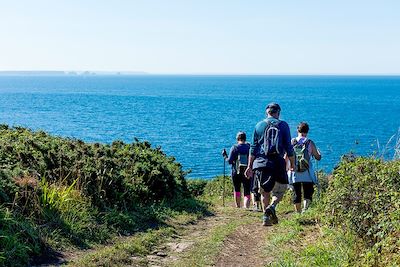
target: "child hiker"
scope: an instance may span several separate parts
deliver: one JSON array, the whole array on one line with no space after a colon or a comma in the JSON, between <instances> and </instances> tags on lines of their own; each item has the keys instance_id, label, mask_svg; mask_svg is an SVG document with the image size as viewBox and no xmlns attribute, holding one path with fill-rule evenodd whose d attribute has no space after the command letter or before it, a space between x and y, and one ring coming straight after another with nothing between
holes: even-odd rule
<instances>
[{"instance_id":1,"label":"child hiker","mask_svg":"<svg viewBox=\"0 0 400 267\"><path fill-rule=\"evenodd\" d=\"M245 177L244 173L247 167L250 147L250 144L246 142L246 136L245 132L238 132L236 136L237 143L230 148L229 157L224 149L223 155L232 166L231 170L231 174L232 180L234 187L234 192L235 206L240 209L241 205L241 188L243 184L244 199L243 204L244 208L249 208L250 204L250 196L251 180Z\"/></svg>"}]
</instances>

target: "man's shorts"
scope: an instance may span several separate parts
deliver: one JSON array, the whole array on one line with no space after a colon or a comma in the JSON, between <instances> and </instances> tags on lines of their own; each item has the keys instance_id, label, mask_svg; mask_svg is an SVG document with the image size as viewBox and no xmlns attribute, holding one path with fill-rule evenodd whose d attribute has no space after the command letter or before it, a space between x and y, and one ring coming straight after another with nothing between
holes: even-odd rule
<instances>
[{"instance_id":1,"label":"man's shorts","mask_svg":"<svg viewBox=\"0 0 400 267\"><path fill-rule=\"evenodd\" d=\"M273 198L276 198L276 200L274 200L276 204L280 202L283 198L288 188L288 184L282 184L278 182L275 182L275 184L271 192ZM252 190L253 193L261 194L265 191L261 188L260 189L259 181L256 179L254 179L254 182Z\"/></svg>"},{"instance_id":2,"label":"man's shorts","mask_svg":"<svg viewBox=\"0 0 400 267\"><path fill-rule=\"evenodd\" d=\"M267 192L271 192L275 184L275 179L271 174L271 172L270 172L263 168L264 169L256 169L254 172L254 188L259 188L261 193L263 191Z\"/></svg>"},{"instance_id":3,"label":"man's shorts","mask_svg":"<svg viewBox=\"0 0 400 267\"><path fill-rule=\"evenodd\" d=\"M277 157L272 160L267 162L267 166L263 168L259 168L254 170L254 181L253 190L257 186L262 189L266 192L271 192L275 185L275 181L286 185L288 182L288 178L286 170L286 163L284 159L280 157Z\"/></svg>"},{"instance_id":4,"label":"man's shorts","mask_svg":"<svg viewBox=\"0 0 400 267\"><path fill-rule=\"evenodd\" d=\"M282 200L284 195L288 188L288 185L286 184L282 184L278 182L276 182L274 188L273 187L271 194L272 192L272 197L275 197L276 199L276 203L278 203Z\"/></svg>"}]
</instances>

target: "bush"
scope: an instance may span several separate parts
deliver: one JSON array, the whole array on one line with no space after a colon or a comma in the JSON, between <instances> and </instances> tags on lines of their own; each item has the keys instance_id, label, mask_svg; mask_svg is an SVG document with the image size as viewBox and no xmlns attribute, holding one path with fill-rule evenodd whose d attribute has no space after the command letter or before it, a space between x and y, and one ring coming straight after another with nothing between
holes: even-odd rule
<instances>
[{"instance_id":1,"label":"bush","mask_svg":"<svg viewBox=\"0 0 400 267\"><path fill-rule=\"evenodd\" d=\"M202 214L206 209L205 205L191 198L185 179L186 174L175 158L167 156L160 148L152 148L149 143L136 141L130 144L117 140L111 144L86 143L79 140L52 136L42 131L35 132L21 127L11 128L5 125L0 126L0 266L13 262L15 266L27 265L33 257L45 254L49 256L49 251L73 246L83 248L95 243L104 242L117 233L128 234L164 223L162 221L175 212Z\"/></svg>"},{"instance_id":2,"label":"bush","mask_svg":"<svg viewBox=\"0 0 400 267\"><path fill-rule=\"evenodd\" d=\"M184 173L180 164L176 162L174 158L166 156L161 150L152 148L148 142L135 142L129 145L118 140L110 145L100 144L89 144L78 140L51 136L41 131L35 132L22 128L9 128L3 125L0 129L0 166L2 170L0 174L2 178L0 194L1 199L6 202L16 193L12 180L19 177L30 177L38 181L44 176L50 183L61 182L68 186L76 182L76 188L80 189L86 197L90 197L91 202L100 208L116 205L123 208L135 206L139 204L154 203L180 195L188 194Z\"/></svg>"},{"instance_id":3,"label":"bush","mask_svg":"<svg viewBox=\"0 0 400 267\"><path fill-rule=\"evenodd\" d=\"M330 175L325 172L321 170L318 170L316 173L319 183L319 188L321 191L321 193L325 193L328 188L329 184Z\"/></svg>"},{"instance_id":4,"label":"bush","mask_svg":"<svg viewBox=\"0 0 400 267\"><path fill-rule=\"evenodd\" d=\"M379 159L369 158L355 158L351 160L343 160L334 171L332 180L325 196L325 210L331 223L353 231L360 239L364 240L366 246L369 250L365 257L366 263L374 265L379 260L381 265L385 265L382 260L386 254L389 257L397 257L396 261L400 261L399 253L400 245L399 241L400 231L400 161L384 161Z\"/></svg>"},{"instance_id":5,"label":"bush","mask_svg":"<svg viewBox=\"0 0 400 267\"><path fill-rule=\"evenodd\" d=\"M188 190L192 196L197 197L203 195L204 191L205 188L207 184L207 180L201 179L191 179L187 180L187 186Z\"/></svg>"}]
</instances>

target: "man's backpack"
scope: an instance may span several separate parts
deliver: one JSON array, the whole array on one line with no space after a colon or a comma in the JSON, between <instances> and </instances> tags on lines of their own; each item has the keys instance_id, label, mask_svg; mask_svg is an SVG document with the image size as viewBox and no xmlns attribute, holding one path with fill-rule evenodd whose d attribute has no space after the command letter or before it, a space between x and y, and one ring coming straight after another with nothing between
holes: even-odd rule
<instances>
[{"instance_id":1,"label":"man's backpack","mask_svg":"<svg viewBox=\"0 0 400 267\"><path fill-rule=\"evenodd\" d=\"M302 142L298 142L296 138L294 138L293 140L292 138L292 143L295 154L296 160L296 166L295 171L298 172L304 172L308 170L310 166L310 156L308 148L309 145L311 140L307 139L306 141Z\"/></svg>"},{"instance_id":2,"label":"man's backpack","mask_svg":"<svg viewBox=\"0 0 400 267\"><path fill-rule=\"evenodd\" d=\"M280 122L279 120L275 122L269 121L267 121L267 126L264 132L264 151L266 156L278 155L279 154L280 154L279 148L280 134L279 126Z\"/></svg>"}]
</instances>

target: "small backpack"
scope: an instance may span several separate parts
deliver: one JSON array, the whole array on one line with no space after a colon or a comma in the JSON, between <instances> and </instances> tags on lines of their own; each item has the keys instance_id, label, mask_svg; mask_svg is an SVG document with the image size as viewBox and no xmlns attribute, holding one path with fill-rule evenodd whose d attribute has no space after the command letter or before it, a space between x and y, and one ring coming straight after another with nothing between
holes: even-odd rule
<instances>
[{"instance_id":1,"label":"small backpack","mask_svg":"<svg viewBox=\"0 0 400 267\"><path fill-rule=\"evenodd\" d=\"M248 154L238 154L238 159L236 161L236 166L237 174L244 174L246 169L248 165Z\"/></svg>"},{"instance_id":2,"label":"small backpack","mask_svg":"<svg viewBox=\"0 0 400 267\"><path fill-rule=\"evenodd\" d=\"M269 121L267 121L267 126L264 132L264 151L266 156L276 155L280 153L279 150L280 131L279 128L280 121L275 122Z\"/></svg>"},{"instance_id":3,"label":"small backpack","mask_svg":"<svg viewBox=\"0 0 400 267\"><path fill-rule=\"evenodd\" d=\"M248 161L249 153L240 153L239 151L236 161L236 168L237 174L244 174L246 169L248 165ZM237 150L237 147L236 148Z\"/></svg>"},{"instance_id":4,"label":"small backpack","mask_svg":"<svg viewBox=\"0 0 400 267\"><path fill-rule=\"evenodd\" d=\"M308 149L309 144L311 140L308 139L304 142L299 143L295 137L293 140L292 138L292 143L295 154L296 160L296 166L295 170L298 172L304 172L308 170L310 166L310 155Z\"/></svg>"}]
</instances>

